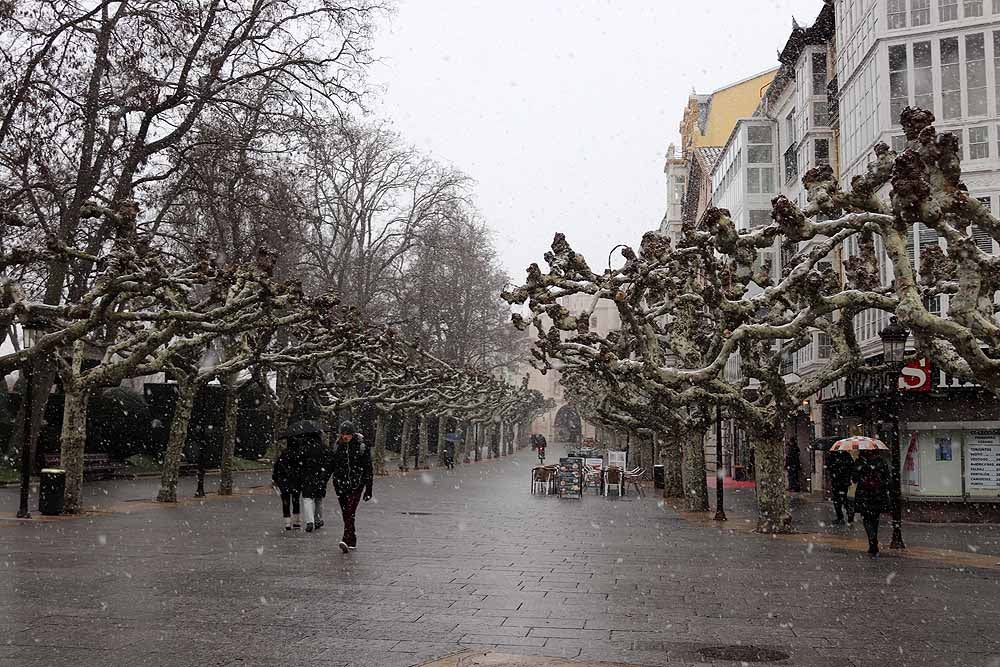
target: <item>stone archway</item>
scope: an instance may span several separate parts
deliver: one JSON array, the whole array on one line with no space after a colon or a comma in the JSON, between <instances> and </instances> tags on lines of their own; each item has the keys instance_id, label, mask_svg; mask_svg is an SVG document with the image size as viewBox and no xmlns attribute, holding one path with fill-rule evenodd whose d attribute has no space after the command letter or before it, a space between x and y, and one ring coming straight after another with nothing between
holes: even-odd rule
<instances>
[{"instance_id":1,"label":"stone archway","mask_svg":"<svg viewBox=\"0 0 1000 667\"><path fill-rule=\"evenodd\" d=\"M555 440L560 442L579 443L581 439L583 431L583 424L580 416L576 409L569 405L563 405L556 413L553 428L553 435Z\"/></svg>"}]
</instances>

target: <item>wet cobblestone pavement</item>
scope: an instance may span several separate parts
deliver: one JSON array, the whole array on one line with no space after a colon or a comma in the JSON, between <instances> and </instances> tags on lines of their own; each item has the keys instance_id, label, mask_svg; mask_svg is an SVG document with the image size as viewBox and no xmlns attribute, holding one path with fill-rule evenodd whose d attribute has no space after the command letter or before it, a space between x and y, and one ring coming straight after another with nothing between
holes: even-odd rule
<instances>
[{"instance_id":1,"label":"wet cobblestone pavement","mask_svg":"<svg viewBox=\"0 0 1000 667\"><path fill-rule=\"evenodd\" d=\"M1000 667L1000 569L890 554L873 561L852 548L805 539L773 539L688 520L649 494L646 498L562 500L529 494L530 451L514 458L376 481L376 501L359 509L359 551L345 555L338 550L340 520L329 500L326 528L314 534L281 531L279 501L268 491L164 507L141 501L151 481L86 487L105 499L100 512L82 518L40 522L0 520L0 665L317 665L412 666L465 650L644 665L709 664L698 650L714 646L752 644L790 655L776 664L813 666L940 665ZM266 476L241 476L244 486L262 483ZM9 488L0 498L10 505Z\"/></svg>"}]
</instances>

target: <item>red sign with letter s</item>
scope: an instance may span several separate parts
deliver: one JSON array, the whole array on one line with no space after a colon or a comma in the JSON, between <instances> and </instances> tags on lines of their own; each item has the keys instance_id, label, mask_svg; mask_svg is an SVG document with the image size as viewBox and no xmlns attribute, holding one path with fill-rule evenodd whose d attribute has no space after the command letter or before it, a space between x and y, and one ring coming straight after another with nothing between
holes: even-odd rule
<instances>
[{"instance_id":1,"label":"red sign with letter s","mask_svg":"<svg viewBox=\"0 0 1000 667\"><path fill-rule=\"evenodd\" d=\"M931 376L932 378L931 367L928 359L924 358L917 360L911 361L902 368L898 381L898 388L901 391L918 392L930 392L932 385Z\"/></svg>"}]
</instances>

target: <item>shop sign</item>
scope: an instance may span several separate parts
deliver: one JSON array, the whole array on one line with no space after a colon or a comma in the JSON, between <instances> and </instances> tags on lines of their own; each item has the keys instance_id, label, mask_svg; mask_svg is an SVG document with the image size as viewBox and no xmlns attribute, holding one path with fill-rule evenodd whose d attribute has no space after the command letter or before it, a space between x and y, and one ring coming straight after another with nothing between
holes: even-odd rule
<instances>
[{"instance_id":1,"label":"shop sign","mask_svg":"<svg viewBox=\"0 0 1000 667\"><path fill-rule=\"evenodd\" d=\"M971 431L967 433L966 452L966 477L968 489L1000 489L1000 431Z\"/></svg>"},{"instance_id":2,"label":"shop sign","mask_svg":"<svg viewBox=\"0 0 1000 667\"><path fill-rule=\"evenodd\" d=\"M908 362L902 369L898 381L898 388L901 391L912 392L927 392L931 391L932 385L932 372L930 363L928 359L924 358Z\"/></svg>"},{"instance_id":3,"label":"shop sign","mask_svg":"<svg viewBox=\"0 0 1000 667\"><path fill-rule=\"evenodd\" d=\"M970 382L964 382L958 378L950 376L943 369L938 372L938 379L937 388L943 389L975 388L980 386L978 384Z\"/></svg>"}]
</instances>

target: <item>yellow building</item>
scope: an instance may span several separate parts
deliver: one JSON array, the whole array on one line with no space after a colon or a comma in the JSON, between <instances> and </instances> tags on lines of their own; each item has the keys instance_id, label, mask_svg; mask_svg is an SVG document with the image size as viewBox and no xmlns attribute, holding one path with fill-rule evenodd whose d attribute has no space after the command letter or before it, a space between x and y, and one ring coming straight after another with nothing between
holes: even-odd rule
<instances>
[{"instance_id":1,"label":"yellow building","mask_svg":"<svg viewBox=\"0 0 1000 667\"><path fill-rule=\"evenodd\" d=\"M697 220L711 198L709 179L714 160L725 145L738 119L752 116L767 88L773 80L778 70L775 68L723 87L710 94L693 93L689 96L679 129L681 137L680 149L671 143L664 168L667 186L667 202L666 211L659 230L677 239L683 219Z\"/></svg>"},{"instance_id":2,"label":"yellow building","mask_svg":"<svg viewBox=\"0 0 1000 667\"><path fill-rule=\"evenodd\" d=\"M738 119L751 116L756 109L764 92L773 80L777 72L775 68L721 88L710 94L692 94L689 98L680 127L682 141L681 146L683 153L698 147L721 147L725 145Z\"/></svg>"}]
</instances>

